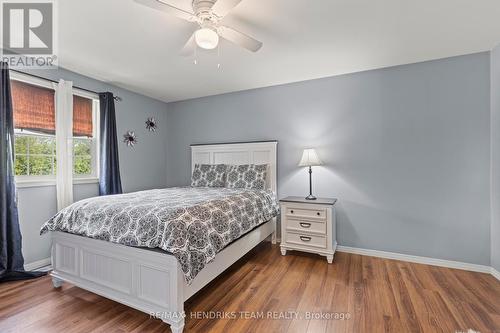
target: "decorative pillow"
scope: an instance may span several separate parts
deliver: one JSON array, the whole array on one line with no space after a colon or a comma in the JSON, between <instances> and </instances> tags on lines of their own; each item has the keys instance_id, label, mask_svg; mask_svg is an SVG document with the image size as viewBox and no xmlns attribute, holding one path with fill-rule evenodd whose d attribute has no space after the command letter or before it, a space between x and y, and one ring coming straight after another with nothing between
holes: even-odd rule
<instances>
[{"instance_id":1,"label":"decorative pillow","mask_svg":"<svg viewBox=\"0 0 500 333\"><path fill-rule=\"evenodd\" d=\"M215 165L207 164L196 164L192 174L191 182L191 186L196 187L224 187L226 178L227 165L223 164L213 164Z\"/></svg>"},{"instance_id":2,"label":"decorative pillow","mask_svg":"<svg viewBox=\"0 0 500 333\"><path fill-rule=\"evenodd\" d=\"M266 187L267 164L258 165L250 164L244 165L232 165L228 166L226 180L226 187L231 188L260 189L265 189Z\"/></svg>"}]
</instances>

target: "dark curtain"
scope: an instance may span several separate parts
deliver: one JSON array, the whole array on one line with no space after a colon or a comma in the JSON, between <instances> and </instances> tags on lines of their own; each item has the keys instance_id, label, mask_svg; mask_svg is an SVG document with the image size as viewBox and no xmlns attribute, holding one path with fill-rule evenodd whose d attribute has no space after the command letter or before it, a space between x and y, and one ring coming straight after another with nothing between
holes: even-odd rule
<instances>
[{"instance_id":1,"label":"dark curtain","mask_svg":"<svg viewBox=\"0 0 500 333\"><path fill-rule=\"evenodd\" d=\"M9 69L7 63L0 62L0 282L34 278L47 274L44 272L26 272L24 269L24 259L22 253L22 239L19 224L15 182L14 177L13 161L14 151L14 133L12 100L10 86Z\"/></svg>"},{"instance_id":2,"label":"dark curtain","mask_svg":"<svg viewBox=\"0 0 500 333\"><path fill-rule=\"evenodd\" d=\"M119 167L118 149L116 123L114 97L112 93L108 92L99 94L100 100L100 168L99 191L100 195L122 194L121 181Z\"/></svg>"}]
</instances>

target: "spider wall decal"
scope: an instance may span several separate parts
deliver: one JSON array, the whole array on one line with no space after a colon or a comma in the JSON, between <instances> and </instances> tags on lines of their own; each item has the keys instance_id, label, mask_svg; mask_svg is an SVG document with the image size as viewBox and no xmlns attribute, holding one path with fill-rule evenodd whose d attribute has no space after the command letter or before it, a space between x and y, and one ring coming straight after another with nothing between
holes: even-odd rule
<instances>
[{"instance_id":1,"label":"spider wall decal","mask_svg":"<svg viewBox=\"0 0 500 333\"><path fill-rule=\"evenodd\" d=\"M158 126L156 121L154 117L151 117L147 119L145 123L146 124L146 128L151 132L155 132L157 130Z\"/></svg>"},{"instance_id":2,"label":"spider wall decal","mask_svg":"<svg viewBox=\"0 0 500 333\"><path fill-rule=\"evenodd\" d=\"M128 131L127 133L123 135L124 139L123 142L129 147L134 147L134 145L138 143L138 141L136 135L134 131Z\"/></svg>"}]
</instances>

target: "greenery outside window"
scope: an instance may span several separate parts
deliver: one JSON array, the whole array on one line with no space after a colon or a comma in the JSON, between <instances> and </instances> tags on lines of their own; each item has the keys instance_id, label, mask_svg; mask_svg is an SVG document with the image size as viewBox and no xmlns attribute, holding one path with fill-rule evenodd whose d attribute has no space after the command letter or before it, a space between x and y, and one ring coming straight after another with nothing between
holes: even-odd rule
<instances>
[{"instance_id":1,"label":"greenery outside window","mask_svg":"<svg viewBox=\"0 0 500 333\"><path fill-rule=\"evenodd\" d=\"M55 137L53 136L36 133L32 133L15 130L15 172L16 176L21 176L25 177L32 176L55 176L56 166Z\"/></svg>"}]
</instances>

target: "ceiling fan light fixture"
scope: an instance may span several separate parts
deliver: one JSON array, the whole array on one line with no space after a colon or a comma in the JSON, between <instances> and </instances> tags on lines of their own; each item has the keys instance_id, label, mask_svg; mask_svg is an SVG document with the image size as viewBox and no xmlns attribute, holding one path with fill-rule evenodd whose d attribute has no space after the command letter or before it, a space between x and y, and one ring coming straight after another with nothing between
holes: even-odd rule
<instances>
[{"instance_id":1,"label":"ceiling fan light fixture","mask_svg":"<svg viewBox=\"0 0 500 333\"><path fill-rule=\"evenodd\" d=\"M208 28L201 28L195 32L195 40L197 45L201 48L211 50L209 49L213 49L217 47L219 41L219 37L217 33L213 30Z\"/></svg>"},{"instance_id":2,"label":"ceiling fan light fixture","mask_svg":"<svg viewBox=\"0 0 500 333\"><path fill-rule=\"evenodd\" d=\"M203 49L212 50L218 47L219 43L219 37L223 39L252 52L256 52L262 47L263 43L235 29L220 24L222 19L235 7L244 0L190 0L193 11L187 11L169 3L178 1L171 0L134 0L135 2L159 11L167 13L189 22L197 24L198 28L191 36L185 44L180 53L183 56L192 56L198 47Z\"/></svg>"}]
</instances>

